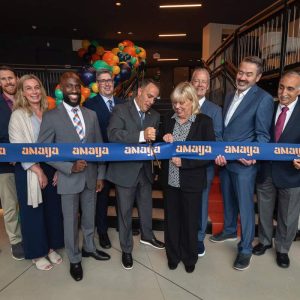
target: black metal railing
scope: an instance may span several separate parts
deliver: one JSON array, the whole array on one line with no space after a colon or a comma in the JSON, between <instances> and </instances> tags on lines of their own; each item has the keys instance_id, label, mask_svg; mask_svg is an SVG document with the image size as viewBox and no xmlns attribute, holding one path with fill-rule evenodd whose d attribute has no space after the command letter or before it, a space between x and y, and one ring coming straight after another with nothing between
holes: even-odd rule
<instances>
[{"instance_id":1,"label":"black metal railing","mask_svg":"<svg viewBox=\"0 0 300 300\"><path fill-rule=\"evenodd\" d=\"M231 70L236 70L239 63L244 56L259 56L263 61L263 77L278 77L283 73L285 69L300 66L300 0L280 0L239 26L211 56L207 61L206 65L212 72L212 88L222 86L222 90L226 90L223 85L224 80L221 75L222 71L230 82Z\"/></svg>"}]
</instances>

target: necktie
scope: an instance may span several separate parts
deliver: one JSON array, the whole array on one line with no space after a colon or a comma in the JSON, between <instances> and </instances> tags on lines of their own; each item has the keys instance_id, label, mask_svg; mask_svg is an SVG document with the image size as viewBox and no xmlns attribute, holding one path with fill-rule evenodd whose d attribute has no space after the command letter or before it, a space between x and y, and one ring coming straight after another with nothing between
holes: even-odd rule
<instances>
[{"instance_id":1,"label":"necktie","mask_svg":"<svg viewBox=\"0 0 300 300\"><path fill-rule=\"evenodd\" d=\"M73 119L73 123L78 135L79 135L79 137L81 141L82 143L85 135L84 134L83 127L82 123L78 114L78 108L73 108L72 111L74 114Z\"/></svg>"},{"instance_id":2,"label":"necktie","mask_svg":"<svg viewBox=\"0 0 300 300\"><path fill-rule=\"evenodd\" d=\"M285 106L281 110L281 112L278 117L275 127L275 141L276 143L279 139L282 133L284 126L284 125L286 118L286 114L289 109L289 108Z\"/></svg>"},{"instance_id":3,"label":"necktie","mask_svg":"<svg viewBox=\"0 0 300 300\"><path fill-rule=\"evenodd\" d=\"M145 113L141 111L139 111L141 124L142 128L143 126L145 116Z\"/></svg>"},{"instance_id":4,"label":"necktie","mask_svg":"<svg viewBox=\"0 0 300 300\"><path fill-rule=\"evenodd\" d=\"M109 111L112 112L113 108L113 103L111 99L108 100L109 107Z\"/></svg>"}]
</instances>

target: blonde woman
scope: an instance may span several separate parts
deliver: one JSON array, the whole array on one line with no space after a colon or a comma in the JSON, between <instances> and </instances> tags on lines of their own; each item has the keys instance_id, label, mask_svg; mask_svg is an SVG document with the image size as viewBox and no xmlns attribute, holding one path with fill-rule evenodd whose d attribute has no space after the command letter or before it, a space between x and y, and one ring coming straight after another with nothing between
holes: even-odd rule
<instances>
[{"instance_id":1,"label":"blonde woman","mask_svg":"<svg viewBox=\"0 0 300 300\"><path fill-rule=\"evenodd\" d=\"M198 256L197 237L200 207L202 192L206 185L206 166L210 161L184 159L177 157L173 157L169 161L165 161L163 168L164 192L165 214L165 242L168 265L171 270L176 269L179 262L182 261L185 267L186 272L190 273L194 271ZM174 112L165 117L162 128L162 134L164 142L171 143L177 141L214 141L215 138L212 121L209 117L199 112L199 106L197 94L193 86L189 82L184 82L177 85L171 95L171 99Z\"/></svg>"},{"instance_id":2,"label":"blonde woman","mask_svg":"<svg viewBox=\"0 0 300 300\"><path fill-rule=\"evenodd\" d=\"M43 163L16 163L15 176L20 212L21 227L23 238L23 246L26 259L32 259L38 270L50 270L54 264L60 264L62 260L61 256L53 250L63 247L63 228L60 197L56 193L56 183L55 170ZM19 79L14 110L11 116L9 127L9 137L11 143L35 143L38 137L43 114L47 109L47 105L46 94L41 82L35 75L24 75Z\"/></svg>"}]
</instances>

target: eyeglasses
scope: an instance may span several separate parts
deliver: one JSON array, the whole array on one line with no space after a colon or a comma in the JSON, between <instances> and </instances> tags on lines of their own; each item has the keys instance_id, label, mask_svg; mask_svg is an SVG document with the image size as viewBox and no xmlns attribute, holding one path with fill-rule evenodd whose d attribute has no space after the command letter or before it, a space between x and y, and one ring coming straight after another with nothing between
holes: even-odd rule
<instances>
[{"instance_id":1,"label":"eyeglasses","mask_svg":"<svg viewBox=\"0 0 300 300\"><path fill-rule=\"evenodd\" d=\"M199 85L200 84L208 84L208 81L204 80L192 80L192 83L195 84Z\"/></svg>"},{"instance_id":2,"label":"eyeglasses","mask_svg":"<svg viewBox=\"0 0 300 300\"><path fill-rule=\"evenodd\" d=\"M100 79L102 80L97 80L97 82L104 85L105 84L112 84L113 83L113 79L109 79L105 80L106 79Z\"/></svg>"}]
</instances>

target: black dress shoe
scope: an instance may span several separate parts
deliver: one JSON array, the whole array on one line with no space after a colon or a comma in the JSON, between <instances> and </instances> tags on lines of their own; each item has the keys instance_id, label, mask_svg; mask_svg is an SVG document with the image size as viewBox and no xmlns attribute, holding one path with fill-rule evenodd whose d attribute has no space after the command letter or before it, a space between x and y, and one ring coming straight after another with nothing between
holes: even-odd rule
<instances>
[{"instance_id":1,"label":"black dress shoe","mask_svg":"<svg viewBox=\"0 0 300 300\"><path fill-rule=\"evenodd\" d=\"M82 250L82 257L92 257L97 260L108 260L110 259L110 255L104 252L97 249L96 250L95 252L88 252L83 249Z\"/></svg>"},{"instance_id":2,"label":"black dress shoe","mask_svg":"<svg viewBox=\"0 0 300 300\"><path fill-rule=\"evenodd\" d=\"M168 262L168 266L170 270L175 270L177 268L178 264L176 263Z\"/></svg>"},{"instance_id":3,"label":"black dress shoe","mask_svg":"<svg viewBox=\"0 0 300 300\"><path fill-rule=\"evenodd\" d=\"M99 235L99 243L102 248L107 249L111 248L111 243L109 237L107 233L102 233L100 234Z\"/></svg>"},{"instance_id":4,"label":"black dress shoe","mask_svg":"<svg viewBox=\"0 0 300 300\"><path fill-rule=\"evenodd\" d=\"M128 270L133 268L133 261L131 253L128 253L122 252L122 264L124 268Z\"/></svg>"},{"instance_id":5,"label":"black dress shoe","mask_svg":"<svg viewBox=\"0 0 300 300\"><path fill-rule=\"evenodd\" d=\"M194 271L195 267L195 265L185 265L185 269L187 273L192 273Z\"/></svg>"},{"instance_id":6,"label":"black dress shoe","mask_svg":"<svg viewBox=\"0 0 300 300\"><path fill-rule=\"evenodd\" d=\"M255 255L259 256L264 254L266 250L272 248L272 245L263 245L262 243L258 243L257 245L253 247L252 253Z\"/></svg>"},{"instance_id":7,"label":"black dress shoe","mask_svg":"<svg viewBox=\"0 0 300 300\"><path fill-rule=\"evenodd\" d=\"M278 266L282 268L288 268L290 264L290 261L287 253L284 253L276 252L276 261Z\"/></svg>"},{"instance_id":8,"label":"black dress shoe","mask_svg":"<svg viewBox=\"0 0 300 300\"><path fill-rule=\"evenodd\" d=\"M249 268L251 259L252 258L252 254L250 254L238 253L238 254L234 263L233 267L234 269L242 271L248 268Z\"/></svg>"},{"instance_id":9,"label":"black dress shoe","mask_svg":"<svg viewBox=\"0 0 300 300\"><path fill-rule=\"evenodd\" d=\"M70 273L72 277L75 281L79 281L82 280L83 276L83 272L82 267L80 262L78 263L70 263Z\"/></svg>"},{"instance_id":10,"label":"black dress shoe","mask_svg":"<svg viewBox=\"0 0 300 300\"><path fill-rule=\"evenodd\" d=\"M144 244L149 245L157 249L164 249L165 247L164 243L158 240L154 237L150 240L147 240L142 238L140 239L140 243Z\"/></svg>"},{"instance_id":11,"label":"black dress shoe","mask_svg":"<svg viewBox=\"0 0 300 300\"><path fill-rule=\"evenodd\" d=\"M136 236L140 234L140 230L137 228L133 228L132 231L133 236Z\"/></svg>"}]
</instances>

